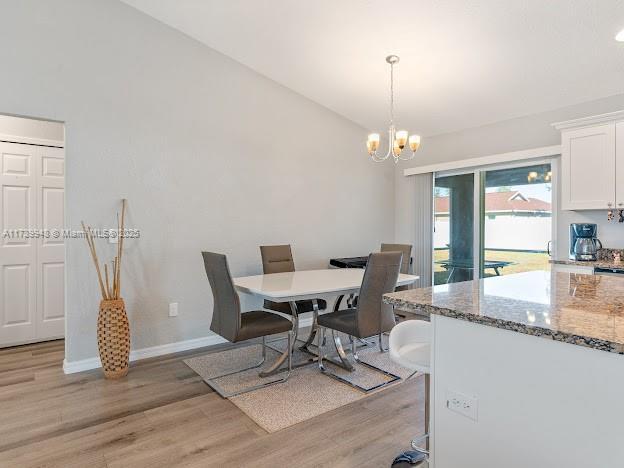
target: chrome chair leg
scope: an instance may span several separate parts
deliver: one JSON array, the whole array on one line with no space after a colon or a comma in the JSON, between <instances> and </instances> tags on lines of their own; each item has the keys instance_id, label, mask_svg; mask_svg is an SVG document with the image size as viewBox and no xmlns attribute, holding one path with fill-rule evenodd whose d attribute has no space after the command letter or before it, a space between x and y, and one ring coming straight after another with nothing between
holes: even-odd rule
<instances>
[{"instance_id":1,"label":"chrome chair leg","mask_svg":"<svg viewBox=\"0 0 624 468\"><path fill-rule=\"evenodd\" d=\"M339 337L333 329L332 334L334 340L334 344L339 358L342 363L342 367L350 371L354 371L354 368L348 359L345 352L341 341ZM352 342L352 347L355 346L355 339Z\"/></svg>"},{"instance_id":2,"label":"chrome chair leg","mask_svg":"<svg viewBox=\"0 0 624 468\"><path fill-rule=\"evenodd\" d=\"M363 387L340 376L329 371L323 364L324 357L324 343L325 329L321 327L318 337L319 356L318 361L320 371L326 375L361 391L367 393L392 384L400 379L400 377L370 364L360 361L357 352L357 340L351 340L351 348L355 362L375 370L389 377L390 380L369 388ZM348 360L341 343L340 339L336 334L334 330L332 330L337 351L340 358L344 366L341 366L339 362L332 360L330 362L352 371L356 370ZM350 366L347 368L346 365Z\"/></svg>"},{"instance_id":3,"label":"chrome chair leg","mask_svg":"<svg viewBox=\"0 0 624 468\"><path fill-rule=\"evenodd\" d=\"M246 393L276 384L286 382L290 376L292 369L292 343L293 331L288 331L288 351L287 353L288 367L286 375L278 379L245 388L232 392L227 392L215 381L221 378L241 373L262 366L266 359L266 337L262 337L262 358L259 363L253 365L245 368L230 372L225 373L211 378L204 379L204 382L216 391L222 398L228 398ZM281 359L277 361L284 362ZM262 373L258 374L262 377Z\"/></svg>"}]
</instances>

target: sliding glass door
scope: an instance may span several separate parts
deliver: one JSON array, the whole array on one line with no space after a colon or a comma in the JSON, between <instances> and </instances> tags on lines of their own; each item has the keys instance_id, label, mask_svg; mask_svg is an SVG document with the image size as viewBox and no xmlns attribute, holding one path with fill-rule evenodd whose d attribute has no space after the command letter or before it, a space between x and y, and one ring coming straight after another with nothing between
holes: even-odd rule
<instances>
[{"instance_id":1,"label":"sliding glass door","mask_svg":"<svg viewBox=\"0 0 624 468\"><path fill-rule=\"evenodd\" d=\"M491 170L481 172L481 214L480 219L481 229L480 276L484 277L547 269L549 268L549 256L547 252L552 233L552 171L550 163L529 166Z\"/></svg>"},{"instance_id":2,"label":"sliding glass door","mask_svg":"<svg viewBox=\"0 0 624 468\"><path fill-rule=\"evenodd\" d=\"M434 284L442 284L469 280L473 278L474 268L474 193L475 181L474 174L470 173L435 178L434 193Z\"/></svg>"},{"instance_id":3,"label":"sliding glass door","mask_svg":"<svg viewBox=\"0 0 624 468\"><path fill-rule=\"evenodd\" d=\"M433 281L434 285L458 282L478 278L549 269L548 246L551 242L554 231L552 222L553 206L552 179L553 175L551 161L547 160L543 162L511 166L485 167L461 174L436 173L434 187L434 228Z\"/></svg>"}]
</instances>

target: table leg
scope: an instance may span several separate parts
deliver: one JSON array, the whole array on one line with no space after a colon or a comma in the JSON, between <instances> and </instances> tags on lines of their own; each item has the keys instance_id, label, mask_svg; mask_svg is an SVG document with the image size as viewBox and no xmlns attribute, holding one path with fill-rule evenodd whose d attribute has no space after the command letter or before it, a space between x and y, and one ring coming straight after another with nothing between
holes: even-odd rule
<instances>
[{"instance_id":1,"label":"table leg","mask_svg":"<svg viewBox=\"0 0 624 468\"><path fill-rule=\"evenodd\" d=\"M308 348L314 341L318 328L318 318L319 308L317 299L312 299L313 307L313 320L310 332L308 337L304 344L298 349L305 352L311 353L310 349Z\"/></svg>"},{"instance_id":2,"label":"table leg","mask_svg":"<svg viewBox=\"0 0 624 468\"><path fill-rule=\"evenodd\" d=\"M298 313L298 309L295 301L289 302L293 319L293 326L294 330L293 339L288 349L282 353L273 364L267 369L259 373L259 377L267 377L275 374L279 372L281 366L288 360L294 349L298 334L299 320Z\"/></svg>"},{"instance_id":3,"label":"table leg","mask_svg":"<svg viewBox=\"0 0 624 468\"><path fill-rule=\"evenodd\" d=\"M499 268L498 267L494 267L494 271L495 269L496 276L500 276Z\"/></svg>"}]
</instances>

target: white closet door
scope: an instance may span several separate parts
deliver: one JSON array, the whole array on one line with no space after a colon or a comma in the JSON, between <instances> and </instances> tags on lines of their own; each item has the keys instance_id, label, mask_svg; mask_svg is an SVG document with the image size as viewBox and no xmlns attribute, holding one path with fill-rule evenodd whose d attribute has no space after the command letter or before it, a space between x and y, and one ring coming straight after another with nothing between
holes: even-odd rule
<instances>
[{"instance_id":1,"label":"white closet door","mask_svg":"<svg viewBox=\"0 0 624 468\"><path fill-rule=\"evenodd\" d=\"M2 237L0 245L0 347L36 339L36 275L37 247L35 238L21 237L8 237L4 230L20 230L36 228L36 173L38 164L37 155L38 147L29 145L0 142L0 182L1 186L0 197L0 220Z\"/></svg>"},{"instance_id":2,"label":"white closet door","mask_svg":"<svg viewBox=\"0 0 624 468\"><path fill-rule=\"evenodd\" d=\"M58 232L59 236L44 237L37 239L38 248L36 269L37 273L37 302L36 325L36 338L43 339L62 337L64 333L64 240L62 234L64 226L64 185L65 175L64 152L63 148L37 147L39 155L38 160L37 195L37 226L51 234Z\"/></svg>"}]
</instances>

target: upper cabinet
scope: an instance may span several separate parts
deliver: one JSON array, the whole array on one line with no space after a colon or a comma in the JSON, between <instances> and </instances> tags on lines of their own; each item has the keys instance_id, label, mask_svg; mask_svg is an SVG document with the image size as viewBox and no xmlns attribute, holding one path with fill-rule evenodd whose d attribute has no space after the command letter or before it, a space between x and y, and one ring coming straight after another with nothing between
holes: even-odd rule
<instances>
[{"instance_id":1,"label":"upper cabinet","mask_svg":"<svg viewBox=\"0 0 624 468\"><path fill-rule=\"evenodd\" d=\"M562 139L561 172L561 209L566 210L606 210L612 208L624 208L624 111L554 124L555 128L561 129Z\"/></svg>"}]
</instances>

